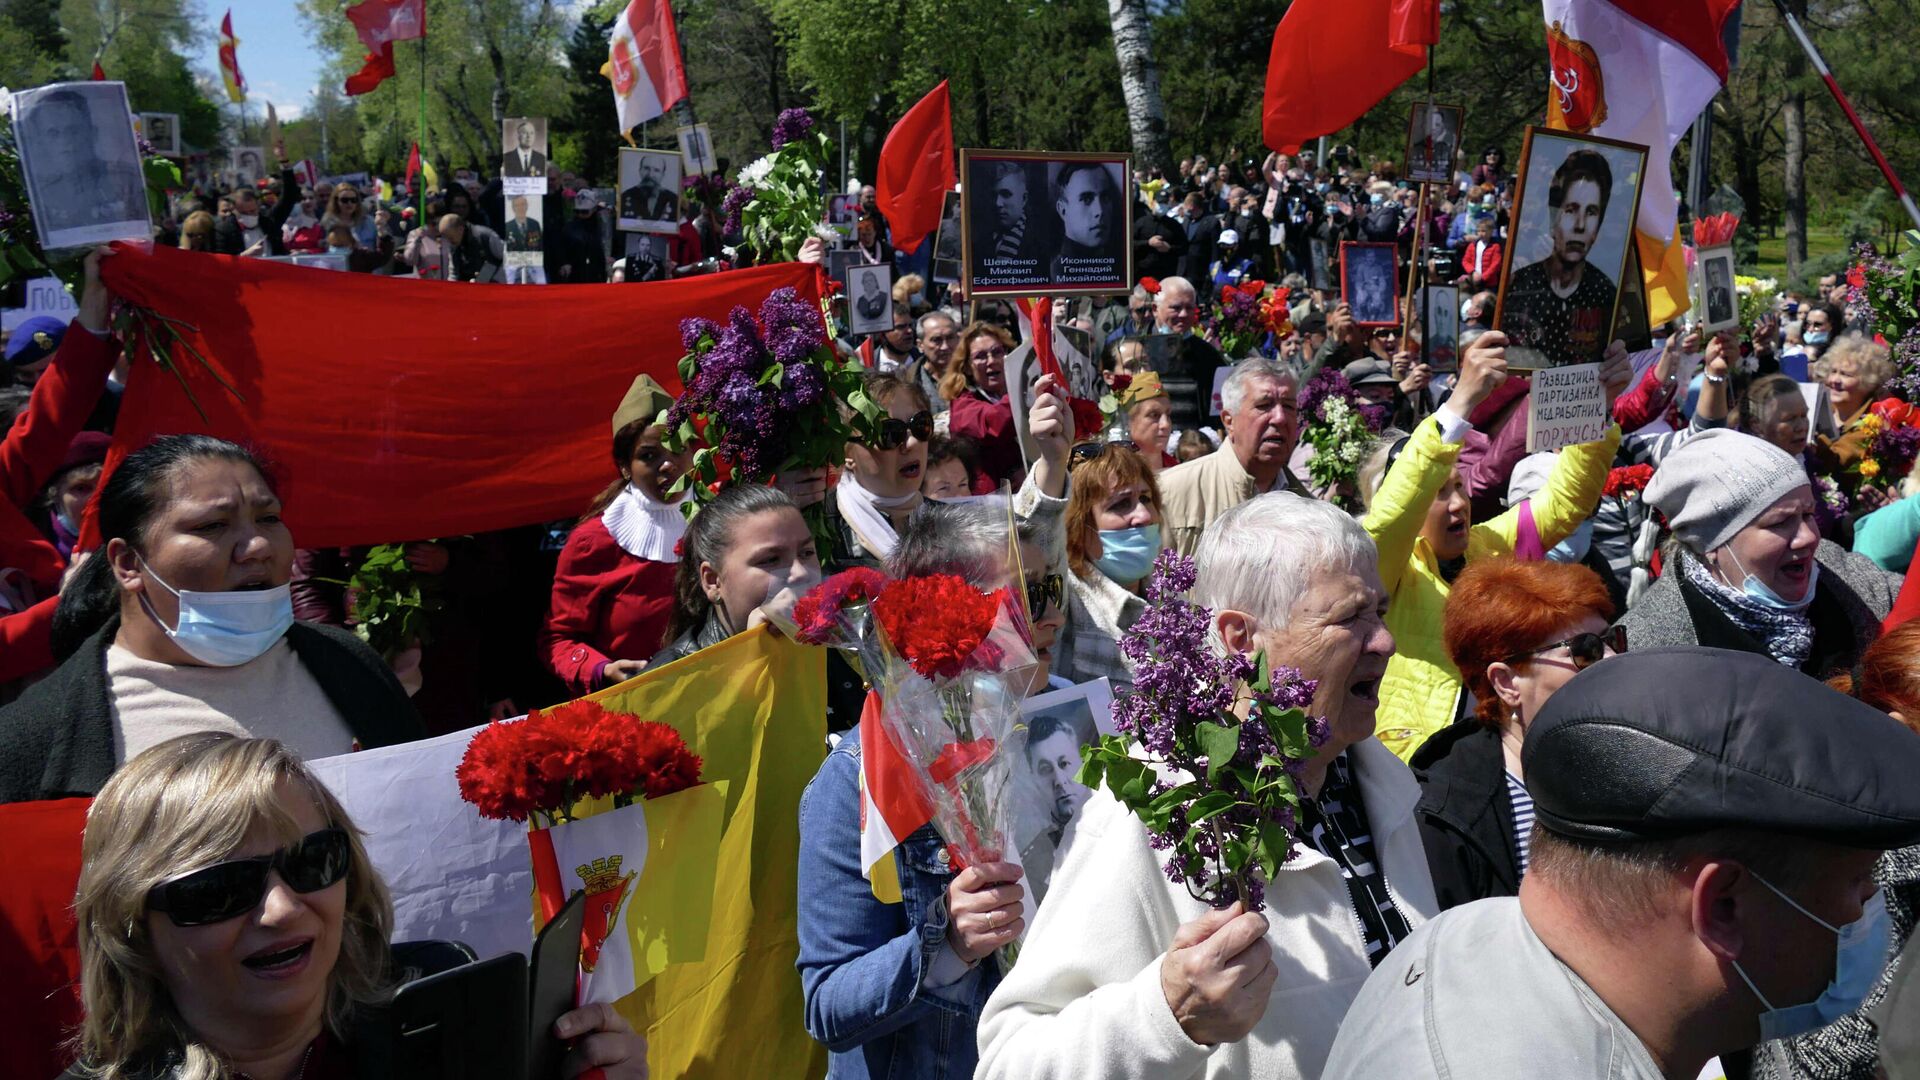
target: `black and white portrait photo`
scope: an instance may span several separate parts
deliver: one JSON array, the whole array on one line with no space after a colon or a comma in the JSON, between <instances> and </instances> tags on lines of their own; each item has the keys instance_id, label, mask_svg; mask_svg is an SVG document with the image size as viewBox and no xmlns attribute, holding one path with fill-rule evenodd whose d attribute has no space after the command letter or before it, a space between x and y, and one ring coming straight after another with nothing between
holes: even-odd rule
<instances>
[{"instance_id":1,"label":"black and white portrait photo","mask_svg":"<svg viewBox=\"0 0 1920 1080\"><path fill-rule=\"evenodd\" d=\"M236 147L231 152L231 161L236 183L241 185L256 186L266 175L263 150L258 147Z\"/></svg>"},{"instance_id":2,"label":"black and white portrait photo","mask_svg":"<svg viewBox=\"0 0 1920 1080\"><path fill-rule=\"evenodd\" d=\"M538 196L547 193L548 141L547 120L542 117L509 117L502 121L502 156L500 173L503 184L503 193L507 196L523 195Z\"/></svg>"},{"instance_id":3,"label":"black and white portrait photo","mask_svg":"<svg viewBox=\"0 0 1920 1080\"><path fill-rule=\"evenodd\" d=\"M1050 295L1123 292L1131 285L1131 206L1128 155L1019 153L1006 151L962 151L963 268L969 295Z\"/></svg>"},{"instance_id":4,"label":"black and white portrait photo","mask_svg":"<svg viewBox=\"0 0 1920 1080\"><path fill-rule=\"evenodd\" d=\"M1348 242L1340 244L1341 299L1350 306L1355 324L1363 326L1390 326L1399 325L1397 257L1397 246L1391 243L1363 243Z\"/></svg>"},{"instance_id":5,"label":"black and white portrait photo","mask_svg":"<svg viewBox=\"0 0 1920 1080\"><path fill-rule=\"evenodd\" d=\"M962 270L963 247L961 228L960 192L948 191L944 198L942 215L936 234L931 264L933 281L952 284L959 281Z\"/></svg>"},{"instance_id":6,"label":"black and white portrait photo","mask_svg":"<svg viewBox=\"0 0 1920 1080\"><path fill-rule=\"evenodd\" d=\"M827 198L827 224L845 238L852 237L860 214L858 196L854 194L830 194Z\"/></svg>"},{"instance_id":7,"label":"black and white portrait photo","mask_svg":"<svg viewBox=\"0 0 1920 1080\"><path fill-rule=\"evenodd\" d=\"M717 164L707 124L677 127L676 134L687 175L702 175L716 171Z\"/></svg>"},{"instance_id":8,"label":"black and white portrait photo","mask_svg":"<svg viewBox=\"0 0 1920 1080\"><path fill-rule=\"evenodd\" d=\"M848 265L844 284L848 297L849 331L855 335L886 332L893 329L893 303L891 295L893 268L890 264Z\"/></svg>"},{"instance_id":9,"label":"black and white portrait photo","mask_svg":"<svg viewBox=\"0 0 1920 1080\"><path fill-rule=\"evenodd\" d=\"M1423 286L1420 291L1422 298L1423 358L1435 372L1457 370L1458 331L1460 310L1459 289L1453 286Z\"/></svg>"},{"instance_id":10,"label":"black and white portrait photo","mask_svg":"<svg viewBox=\"0 0 1920 1080\"><path fill-rule=\"evenodd\" d=\"M1016 760L1016 775L1025 779L1015 792L1016 839L1019 843L1028 886L1036 903L1043 899L1052 870L1060 864L1070 837L1068 829L1093 793L1077 779L1082 749L1101 735L1113 733L1111 721L1111 687L1105 678L1034 696L1023 703L1022 718L1026 729L1022 756Z\"/></svg>"},{"instance_id":11,"label":"black and white portrait photo","mask_svg":"<svg viewBox=\"0 0 1920 1080\"><path fill-rule=\"evenodd\" d=\"M116 82L85 82L53 85L13 94L13 130L18 146L22 171L42 246L50 250L83 246L119 239L149 239L151 234L148 200L124 84Z\"/></svg>"},{"instance_id":12,"label":"black and white portrait photo","mask_svg":"<svg viewBox=\"0 0 1920 1080\"><path fill-rule=\"evenodd\" d=\"M506 197L508 217L501 231L505 249L505 264L509 271L509 280L529 276L513 273L517 269L542 268L544 257L543 214L542 198L537 195L512 195Z\"/></svg>"},{"instance_id":13,"label":"black and white portrait photo","mask_svg":"<svg viewBox=\"0 0 1920 1080\"><path fill-rule=\"evenodd\" d=\"M1463 110L1459 107L1427 102L1416 102L1411 107L1405 177L1409 181L1446 184L1452 180L1455 156L1460 144Z\"/></svg>"},{"instance_id":14,"label":"black and white portrait photo","mask_svg":"<svg viewBox=\"0 0 1920 1080\"><path fill-rule=\"evenodd\" d=\"M179 156L181 152L179 132L179 118L177 114L157 113L141 113L142 135L158 154L166 156Z\"/></svg>"},{"instance_id":15,"label":"black and white portrait photo","mask_svg":"<svg viewBox=\"0 0 1920 1080\"><path fill-rule=\"evenodd\" d=\"M1694 301L1698 308L1702 331L1710 335L1739 325L1739 308L1734 279L1734 252L1731 245L1700 249L1696 253L1695 296Z\"/></svg>"},{"instance_id":16,"label":"black and white portrait photo","mask_svg":"<svg viewBox=\"0 0 1920 1080\"><path fill-rule=\"evenodd\" d=\"M1522 158L1512 226L1494 326L1509 335L1508 362L1514 369L1537 369L1598 361L1609 343L1633 230L1647 148L1568 132L1529 128Z\"/></svg>"},{"instance_id":17,"label":"black and white portrait photo","mask_svg":"<svg viewBox=\"0 0 1920 1080\"><path fill-rule=\"evenodd\" d=\"M617 227L622 230L664 234L677 233L682 160L679 152L622 147L619 152Z\"/></svg>"}]
</instances>

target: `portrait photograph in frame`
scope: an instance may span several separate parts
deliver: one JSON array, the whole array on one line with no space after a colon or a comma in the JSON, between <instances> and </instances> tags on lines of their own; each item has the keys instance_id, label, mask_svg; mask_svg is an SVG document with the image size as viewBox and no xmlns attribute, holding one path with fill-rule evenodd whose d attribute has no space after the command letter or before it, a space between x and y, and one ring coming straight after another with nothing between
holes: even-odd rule
<instances>
[{"instance_id":1,"label":"portrait photograph in frame","mask_svg":"<svg viewBox=\"0 0 1920 1080\"><path fill-rule=\"evenodd\" d=\"M1399 326L1398 245L1386 243L1343 242L1340 246L1340 282L1341 298L1351 309L1355 324L1362 326Z\"/></svg>"},{"instance_id":2,"label":"portrait photograph in frame","mask_svg":"<svg viewBox=\"0 0 1920 1080\"><path fill-rule=\"evenodd\" d=\"M1461 144L1464 109L1460 106L1421 101L1412 104L1410 110L1404 179L1425 183L1448 184L1453 178L1456 153Z\"/></svg>"},{"instance_id":3,"label":"portrait photograph in frame","mask_svg":"<svg viewBox=\"0 0 1920 1080\"><path fill-rule=\"evenodd\" d=\"M890 263L849 265L845 271L844 285L848 299L849 332L854 335L884 333L893 329L893 303L892 296L893 268Z\"/></svg>"},{"instance_id":4,"label":"portrait photograph in frame","mask_svg":"<svg viewBox=\"0 0 1920 1080\"><path fill-rule=\"evenodd\" d=\"M963 270L967 296L1038 296L1124 293L1132 287L1131 203L1131 154L1046 152L965 149L961 150Z\"/></svg>"},{"instance_id":5,"label":"portrait photograph in frame","mask_svg":"<svg viewBox=\"0 0 1920 1080\"><path fill-rule=\"evenodd\" d=\"M1692 278L1694 310L1702 333L1709 336L1738 327L1740 322L1739 303L1735 280L1735 253L1730 244L1696 250Z\"/></svg>"},{"instance_id":6,"label":"portrait photograph in frame","mask_svg":"<svg viewBox=\"0 0 1920 1080\"><path fill-rule=\"evenodd\" d=\"M124 82L58 83L12 95L12 130L19 154L22 177L43 249L68 249L123 239L149 240L152 234L149 201Z\"/></svg>"},{"instance_id":7,"label":"portrait photograph in frame","mask_svg":"<svg viewBox=\"0 0 1920 1080\"><path fill-rule=\"evenodd\" d=\"M619 230L673 236L679 232L678 208L683 158L678 149L662 150L619 147L616 226Z\"/></svg>"}]
</instances>

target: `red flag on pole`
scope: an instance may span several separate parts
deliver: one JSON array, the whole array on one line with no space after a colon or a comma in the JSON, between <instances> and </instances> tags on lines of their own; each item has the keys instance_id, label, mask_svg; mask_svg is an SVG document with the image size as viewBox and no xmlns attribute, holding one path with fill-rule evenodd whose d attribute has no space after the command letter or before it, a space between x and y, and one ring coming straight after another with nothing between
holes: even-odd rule
<instances>
[{"instance_id":1,"label":"red flag on pole","mask_svg":"<svg viewBox=\"0 0 1920 1080\"><path fill-rule=\"evenodd\" d=\"M423 0L363 0L344 12L369 52L361 70L348 78L344 93L354 96L370 92L395 73L393 41L424 38L426 19Z\"/></svg>"},{"instance_id":2,"label":"red flag on pole","mask_svg":"<svg viewBox=\"0 0 1920 1080\"><path fill-rule=\"evenodd\" d=\"M409 191L413 190L414 179L421 170L422 164L418 142L412 144L406 170L405 184Z\"/></svg>"},{"instance_id":3,"label":"red flag on pole","mask_svg":"<svg viewBox=\"0 0 1920 1080\"><path fill-rule=\"evenodd\" d=\"M93 65L90 77L90 81L106 81L106 75L100 62L96 60Z\"/></svg>"},{"instance_id":4,"label":"red flag on pole","mask_svg":"<svg viewBox=\"0 0 1920 1080\"><path fill-rule=\"evenodd\" d=\"M1425 65L1425 45L1437 39L1438 0L1295 0L1276 28L1271 49L1263 109L1263 137L1268 147L1289 154L1307 140L1345 128Z\"/></svg>"},{"instance_id":5,"label":"red flag on pole","mask_svg":"<svg viewBox=\"0 0 1920 1080\"><path fill-rule=\"evenodd\" d=\"M232 26L232 14L230 9L223 18L218 45L218 57L224 83L229 99L236 103L244 102L247 85L237 62L237 41Z\"/></svg>"},{"instance_id":6,"label":"red flag on pole","mask_svg":"<svg viewBox=\"0 0 1920 1080\"><path fill-rule=\"evenodd\" d=\"M953 187L955 169L949 88L944 80L903 115L888 134L880 154L876 176L876 203L889 224L895 247L912 252L939 225L945 193Z\"/></svg>"},{"instance_id":7,"label":"red flag on pole","mask_svg":"<svg viewBox=\"0 0 1920 1080\"><path fill-rule=\"evenodd\" d=\"M348 77L343 88L346 95L355 96L370 92L375 89L386 79L396 74L393 46L388 42L381 45L377 51L368 54L360 71Z\"/></svg>"},{"instance_id":8,"label":"red flag on pole","mask_svg":"<svg viewBox=\"0 0 1920 1080\"><path fill-rule=\"evenodd\" d=\"M611 30L608 60L599 71L612 82L619 130L624 134L635 126L661 116L689 93L672 10L667 0L630 0Z\"/></svg>"}]
</instances>

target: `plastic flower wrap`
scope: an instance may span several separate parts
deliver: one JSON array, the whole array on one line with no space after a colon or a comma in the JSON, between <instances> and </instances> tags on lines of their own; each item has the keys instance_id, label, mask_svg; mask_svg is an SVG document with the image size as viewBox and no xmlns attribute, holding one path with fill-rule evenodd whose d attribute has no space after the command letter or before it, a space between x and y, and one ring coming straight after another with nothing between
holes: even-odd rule
<instances>
[{"instance_id":1,"label":"plastic flower wrap","mask_svg":"<svg viewBox=\"0 0 1920 1080\"><path fill-rule=\"evenodd\" d=\"M854 430L842 417L843 402L866 423L877 422L882 410L865 395L857 362L839 357L828 340L819 308L800 299L791 287L770 293L756 315L743 307L734 308L725 326L703 318L683 319L680 330L688 352L678 363L684 391L667 413L665 446L673 452L695 449L690 469L675 482L671 492L689 491L694 496L681 503L689 517L713 495L723 479L765 484L780 472L839 464ZM824 559L829 557L833 538L822 502L803 510Z\"/></svg>"},{"instance_id":2,"label":"plastic flower wrap","mask_svg":"<svg viewBox=\"0 0 1920 1080\"><path fill-rule=\"evenodd\" d=\"M1291 668L1272 668L1265 655L1218 654L1207 644L1212 612L1183 598L1195 580L1194 561L1169 550L1161 555L1147 584L1147 609L1123 635L1120 650L1137 665L1134 687L1118 696L1113 710L1119 735L1105 736L1087 749L1079 780L1091 788L1103 784L1146 824L1153 849L1168 853L1163 872L1197 899L1220 909L1241 900L1251 909L1263 908L1264 886L1294 854L1293 828L1301 797L1298 779L1303 763L1327 740L1327 724L1306 714L1318 684Z\"/></svg>"},{"instance_id":3,"label":"plastic flower wrap","mask_svg":"<svg viewBox=\"0 0 1920 1080\"><path fill-rule=\"evenodd\" d=\"M744 243L761 263L796 260L800 247L827 215L822 186L829 146L825 133L804 109L787 109L777 118L772 139L773 152L747 165L739 172L738 185L722 204L722 213L731 222L736 211ZM748 192L741 202L741 191Z\"/></svg>"},{"instance_id":4,"label":"plastic flower wrap","mask_svg":"<svg viewBox=\"0 0 1920 1080\"><path fill-rule=\"evenodd\" d=\"M1303 422L1302 436L1315 450L1307 466L1314 489L1328 493L1327 498L1351 512L1358 504L1356 482L1358 470L1376 435L1385 422L1386 408L1361 400L1340 371L1331 367L1319 370L1299 392Z\"/></svg>"}]
</instances>

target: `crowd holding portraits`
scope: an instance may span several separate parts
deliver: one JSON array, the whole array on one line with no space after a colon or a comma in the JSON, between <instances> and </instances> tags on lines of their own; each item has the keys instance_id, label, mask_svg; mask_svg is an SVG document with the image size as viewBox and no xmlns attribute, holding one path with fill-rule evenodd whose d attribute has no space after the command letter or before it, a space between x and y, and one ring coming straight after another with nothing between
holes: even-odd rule
<instances>
[{"instance_id":1,"label":"crowd holding portraits","mask_svg":"<svg viewBox=\"0 0 1920 1080\"><path fill-rule=\"evenodd\" d=\"M1043 295L1122 292L1130 287L1132 190L1128 180L1128 155L1048 154L969 150L962 153L964 262L969 295Z\"/></svg>"},{"instance_id":2,"label":"crowd holding portraits","mask_svg":"<svg viewBox=\"0 0 1920 1080\"><path fill-rule=\"evenodd\" d=\"M1495 327L1508 334L1514 367L1538 368L1595 362L1609 344L1634 229L1640 189L1647 159L1647 148L1584 135L1529 128L1522 158L1512 233L1503 270Z\"/></svg>"}]
</instances>

